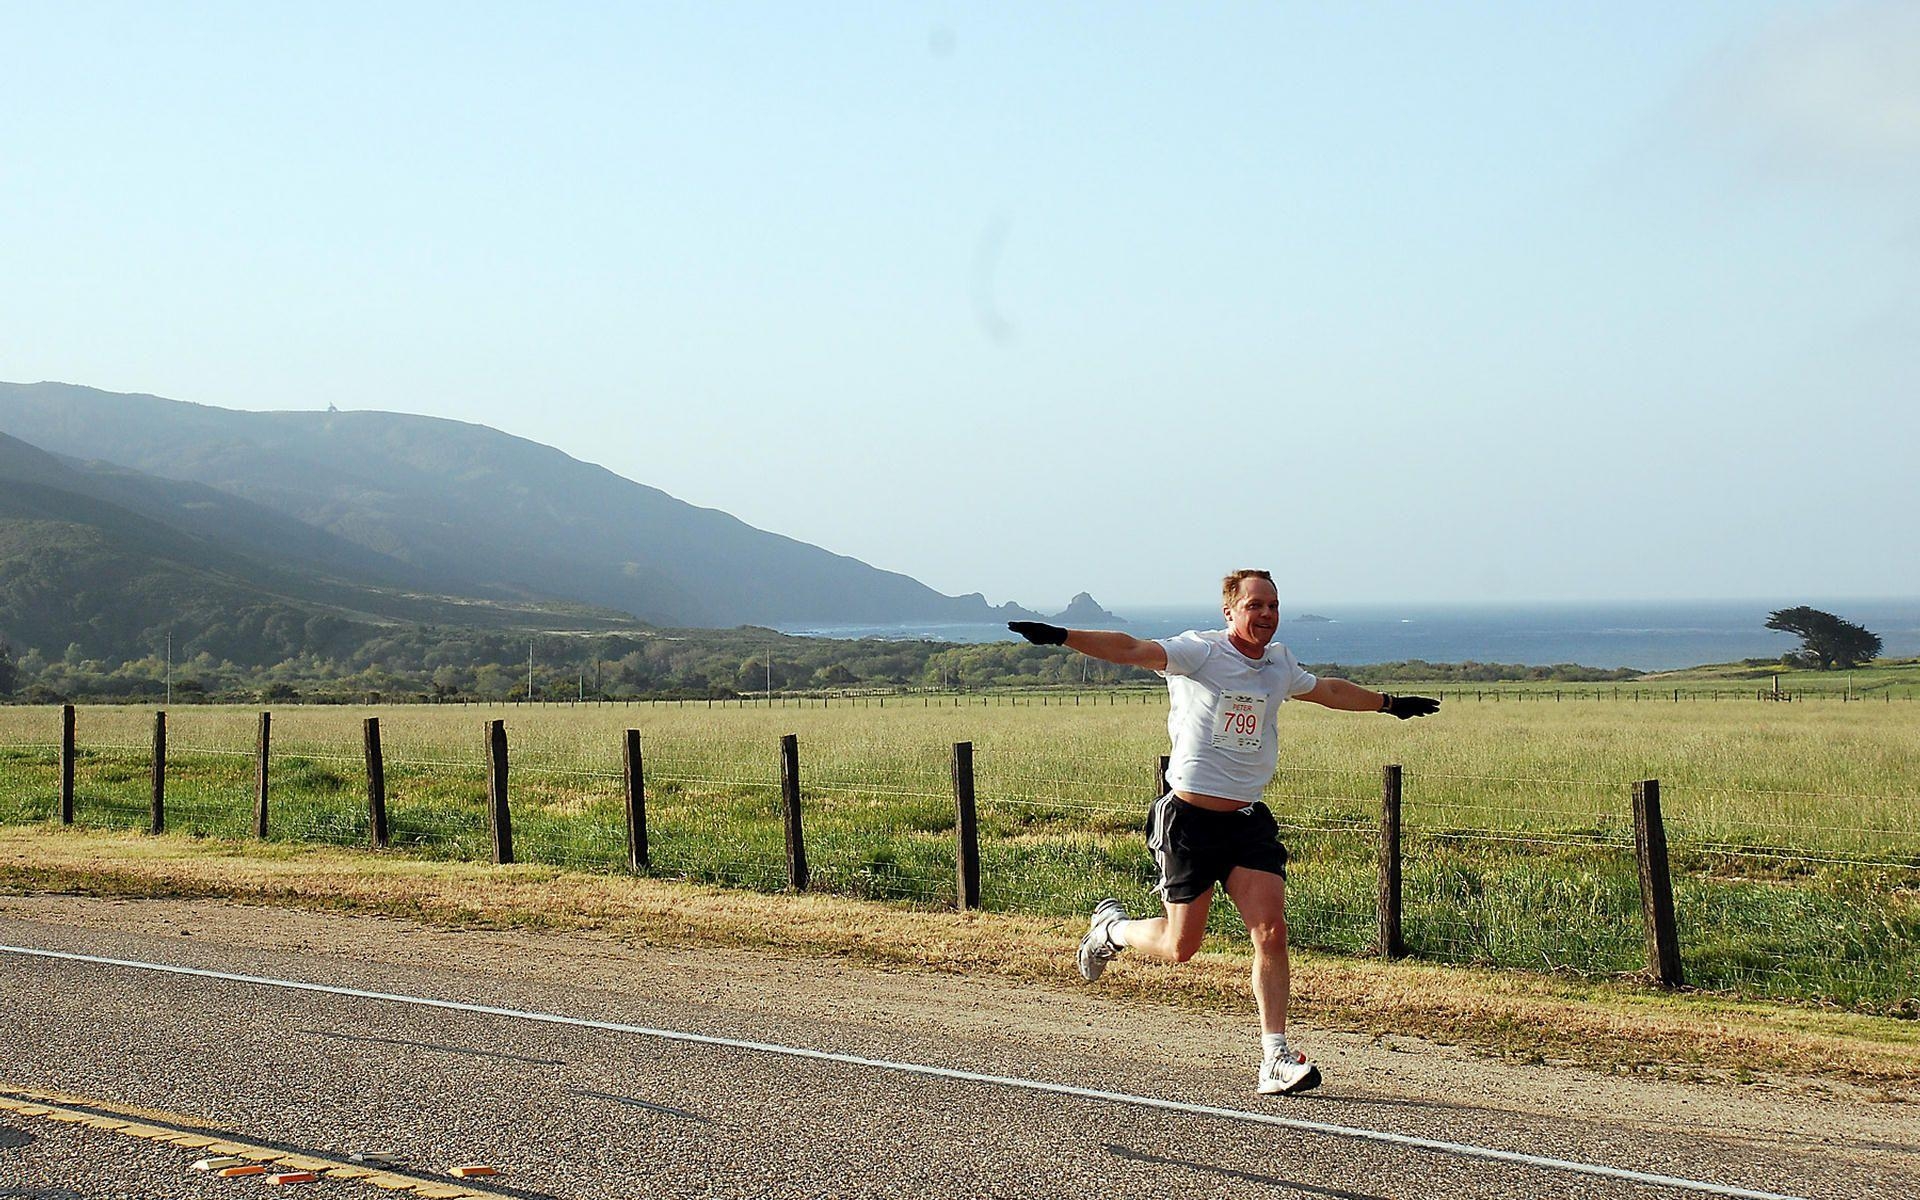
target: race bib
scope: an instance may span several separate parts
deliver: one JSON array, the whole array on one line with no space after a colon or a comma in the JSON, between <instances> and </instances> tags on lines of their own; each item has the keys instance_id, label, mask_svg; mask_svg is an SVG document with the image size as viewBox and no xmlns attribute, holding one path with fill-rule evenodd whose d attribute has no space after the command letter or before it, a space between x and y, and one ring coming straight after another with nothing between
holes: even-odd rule
<instances>
[{"instance_id":1,"label":"race bib","mask_svg":"<svg viewBox=\"0 0 1920 1200\"><path fill-rule=\"evenodd\" d=\"M1215 711L1211 744L1215 748L1256 751L1261 749L1265 735L1266 696L1252 693L1222 693Z\"/></svg>"}]
</instances>

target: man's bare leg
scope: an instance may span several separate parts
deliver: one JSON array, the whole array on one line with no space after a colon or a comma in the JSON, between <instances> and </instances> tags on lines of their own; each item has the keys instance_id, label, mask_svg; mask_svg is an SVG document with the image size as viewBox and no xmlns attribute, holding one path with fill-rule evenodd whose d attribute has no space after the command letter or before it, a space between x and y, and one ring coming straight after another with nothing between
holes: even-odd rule
<instances>
[{"instance_id":1,"label":"man's bare leg","mask_svg":"<svg viewBox=\"0 0 1920 1200\"><path fill-rule=\"evenodd\" d=\"M1158 960L1179 963L1189 960L1198 949L1204 939L1212 898L1210 890L1189 903L1165 903L1165 915L1161 917L1133 919L1117 922L1112 934L1116 943Z\"/></svg>"},{"instance_id":2,"label":"man's bare leg","mask_svg":"<svg viewBox=\"0 0 1920 1200\"><path fill-rule=\"evenodd\" d=\"M1286 1031L1290 981L1285 912L1285 882L1281 875L1240 867L1229 873L1226 886L1247 927L1254 948L1251 982L1262 1023L1262 1055L1257 1090L1262 1095L1300 1092L1312 1089L1320 1083L1319 1069L1288 1045Z\"/></svg>"},{"instance_id":3,"label":"man's bare leg","mask_svg":"<svg viewBox=\"0 0 1920 1200\"><path fill-rule=\"evenodd\" d=\"M1263 1033L1285 1034L1290 986L1290 976L1285 913L1285 881L1282 876L1238 866L1227 876L1226 887L1248 930L1253 946L1251 985L1259 1009Z\"/></svg>"}]
</instances>

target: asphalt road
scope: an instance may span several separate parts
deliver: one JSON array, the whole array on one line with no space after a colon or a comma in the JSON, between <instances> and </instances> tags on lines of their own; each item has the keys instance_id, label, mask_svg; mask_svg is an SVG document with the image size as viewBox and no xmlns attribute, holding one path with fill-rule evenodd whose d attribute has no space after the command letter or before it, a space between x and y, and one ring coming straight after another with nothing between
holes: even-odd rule
<instances>
[{"instance_id":1,"label":"asphalt road","mask_svg":"<svg viewBox=\"0 0 1920 1200\"><path fill-rule=\"evenodd\" d=\"M403 1176L429 1189L456 1163L490 1163L502 1174L461 1186L512 1197L1337 1197L1660 1197L1717 1194L1476 1156L1476 1147L1697 1181L1703 1185L1811 1197L1920 1196L1920 1123L1907 1104L1482 1063L1445 1049L1297 1032L1327 1070L1327 1086L1304 1098L1253 1096L1252 1038L1241 1022L1107 1003L1095 989L900 973L732 951L645 948L574 936L435 931L403 922L222 905L0 897L0 944L550 1015L609 1028L0 950L0 1100L0 1198L242 1196L293 1190L187 1171L200 1152L17 1111L20 1096L58 1092L68 1107L112 1116L138 1110L149 1122L346 1164L356 1151L391 1151ZM325 1177L300 1195L378 1195L364 1182ZM1260 1124L1261 1116L1338 1128ZM1457 1143L1444 1150L1382 1137Z\"/></svg>"}]
</instances>

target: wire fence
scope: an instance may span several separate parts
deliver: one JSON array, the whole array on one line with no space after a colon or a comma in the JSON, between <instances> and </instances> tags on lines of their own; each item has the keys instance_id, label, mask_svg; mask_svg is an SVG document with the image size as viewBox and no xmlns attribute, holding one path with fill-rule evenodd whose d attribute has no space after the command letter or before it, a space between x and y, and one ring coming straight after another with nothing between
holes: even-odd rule
<instances>
[{"instance_id":1,"label":"wire fence","mask_svg":"<svg viewBox=\"0 0 1920 1200\"><path fill-rule=\"evenodd\" d=\"M1920 848L1914 795L1725 787L1667 784L1667 840L1687 983L1709 989L1913 1016L1920 987ZM1405 773L1401 830L1402 925L1407 953L1421 959L1602 977L1644 972L1649 964L1628 780L1432 769ZM1074 918L1111 895L1136 914L1159 910L1142 824L1157 787L1154 755L1082 751L1020 736L974 746L982 908ZM897 744L882 730L803 746L799 778L810 889L930 909L960 904L951 743ZM772 893L791 886L782 781L772 737L741 737L743 730L678 726L645 737L643 773L649 874ZM1295 944L1349 955L1378 952L1382 787L1379 765L1348 768L1282 767L1267 794L1289 850L1289 924ZM508 763L507 792L515 859L589 871L628 870L627 792L619 742L597 725L517 746ZM485 861L494 855L488 756L478 738L454 745L428 727L395 718L382 753L390 849L431 858ZM346 730L313 728L276 736L266 760L269 840L359 848L372 842L366 751ZM248 722L211 715L178 732L165 757L163 809L167 832L231 840L253 836L261 759ZM87 829L147 829L153 813L153 746L128 723L72 747L73 823ZM56 741L0 740L0 823L58 822L62 746ZM1246 936L1231 904L1215 905L1211 933L1229 942ZM1876 814L1865 821L1810 815L1809 803ZM1733 798L1760 814L1728 815Z\"/></svg>"}]
</instances>

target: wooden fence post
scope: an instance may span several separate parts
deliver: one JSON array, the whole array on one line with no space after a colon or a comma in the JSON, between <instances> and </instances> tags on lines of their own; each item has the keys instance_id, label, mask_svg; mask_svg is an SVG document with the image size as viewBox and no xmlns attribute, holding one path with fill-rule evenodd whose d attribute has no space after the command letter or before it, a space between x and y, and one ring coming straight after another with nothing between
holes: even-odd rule
<instances>
[{"instance_id":1,"label":"wooden fence post","mask_svg":"<svg viewBox=\"0 0 1920 1200\"><path fill-rule=\"evenodd\" d=\"M75 707L71 704L63 705L59 771L59 817L62 825L71 825L74 821L74 780L76 749L75 742L76 720Z\"/></svg>"},{"instance_id":2,"label":"wooden fence post","mask_svg":"<svg viewBox=\"0 0 1920 1200\"><path fill-rule=\"evenodd\" d=\"M162 710L155 713L151 767L151 805L150 834L162 834L165 828L164 793L166 754L166 712Z\"/></svg>"},{"instance_id":3,"label":"wooden fence post","mask_svg":"<svg viewBox=\"0 0 1920 1200\"><path fill-rule=\"evenodd\" d=\"M268 807L271 715L267 710L259 713L256 756L256 785L254 827L255 836L263 841L268 835L269 811Z\"/></svg>"},{"instance_id":4,"label":"wooden fence post","mask_svg":"<svg viewBox=\"0 0 1920 1200\"><path fill-rule=\"evenodd\" d=\"M952 777L956 806L957 872L957 905L961 910L978 909L981 904L980 870L973 762L973 746L971 742L957 742L952 747Z\"/></svg>"},{"instance_id":5,"label":"wooden fence post","mask_svg":"<svg viewBox=\"0 0 1920 1200\"><path fill-rule=\"evenodd\" d=\"M1683 979L1671 885L1668 853L1660 807L1658 780L1646 780L1633 784L1633 811L1644 926L1649 966L1658 982L1667 986L1681 986Z\"/></svg>"},{"instance_id":6,"label":"wooden fence post","mask_svg":"<svg viewBox=\"0 0 1920 1200\"><path fill-rule=\"evenodd\" d=\"M809 883L802 827L797 735L789 734L782 737L780 747L782 801L784 814L789 883L794 891L805 891Z\"/></svg>"},{"instance_id":7,"label":"wooden fence post","mask_svg":"<svg viewBox=\"0 0 1920 1200\"><path fill-rule=\"evenodd\" d=\"M645 810L643 757L640 735L638 729L627 729L624 735L624 774L628 845L630 870L637 872L650 867Z\"/></svg>"},{"instance_id":8,"label":"wooden fence post","mask_svg":"<svg viewBox=\"0 0 1920 1200\"><path fill-rule=\"evenodd\" d=\"M513 862L512 836L508 800L508 751L504 720L492 720L488 727L488 761L490 822L494 849L494 863L509 864Z\"/></svg>"},{"instance_id":9,"label":"wooden fence post","mask_svg":"<svg viewBox=\"0 0 1920 1200\"><path fill-rule=\"evenodd\" d=\"M388 849L390 835L386 805L386 792L383 751L378 717L367 717L364 721L364 745L369 813L369 834L372 847L376 849Z\"/></svg>"},{"instance_id":10,"label":"wooden fence post","mask_svg":"<svg viewBox=\"0 0 1920 1200\"><path fill-rule=\"evenodd\" d=\"M1383 958L1397 958L1405 955L1401 921L1402 907L1401 815L1402 769L1398 763L1384 766L1379 855L1378 892L1378 951Z\"/></svg>"},{"instance_id":11,"label":"wooden fence post","mask_svg":"<svg viewBox=\"0 0 1920 1200\"><path fill-rule=\"evenodd\" d=\"M1161 755L1157 757L1155 773L1155 790L1153 798L1156 801L1167 794L1169 790L1169 784L1167 778L1167 773L1170 763L1170 755Z\"/></svg>"}]
</instances>

